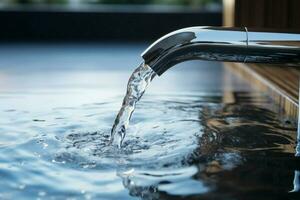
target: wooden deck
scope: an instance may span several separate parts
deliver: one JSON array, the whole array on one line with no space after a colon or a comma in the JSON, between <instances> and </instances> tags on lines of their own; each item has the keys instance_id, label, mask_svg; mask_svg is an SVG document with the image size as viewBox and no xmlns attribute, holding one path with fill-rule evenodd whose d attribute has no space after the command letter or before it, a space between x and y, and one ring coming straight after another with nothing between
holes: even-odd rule
<instances>
[{"instance_id":1,"label":"wooden deck","mask_svg":"<svg viewBox=\"0 0 300 200\"><path fill-rule=\"evenodd\" d=\"M300 69L293 67L282 66L268 65L250 64L238 63L226 63L226 68L233 71L237 74L241 76L251 84L251 86L257 88L262 91L268 93L271 97L283 110L287 115L296 120L298 117L298 107L299 85Z\"/></svg>"},{"instance_id":2,"label":"wooden deck","mask_svg":"<svg viewBox=\"0 0 300 200\"><path fill-rule=\"evenodd\" d=\"M226 26L245 27L258 28L269 28L278 30L282 29L283 30L289 29L296 30L300 30L299 9L300 1L294 0L282 0L278 1L262 0L223 0L223 25ZM298 107L299 85L300 68L296 68L284 66L276 66L252 64L234 63L227 63L226 67L250 82L251 85L257 89L269 93L276 103L280 105L283 111L296 120L298 117ZM256 10L255 15L253 15L253 9Z\"/></svg>"}]
</instances>

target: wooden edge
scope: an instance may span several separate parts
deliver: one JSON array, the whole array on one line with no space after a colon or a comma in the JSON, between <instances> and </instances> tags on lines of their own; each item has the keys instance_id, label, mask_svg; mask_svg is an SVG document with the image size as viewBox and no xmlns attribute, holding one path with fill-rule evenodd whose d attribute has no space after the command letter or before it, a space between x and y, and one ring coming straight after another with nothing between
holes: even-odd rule
<instances>
[{"instance_id":1,"label":"wooden edge","mask_svg":"<svg viewBox=\"0 0 300 200\"><path fill-rule=\"evenodd\" d=\"M273 99L276 104L283 110L284 114L286 114L288 118L291 118L291 120L297 120L298 116L298 98L292 97L286 92L264 77L251 68L252 67L247 64L241 63L225 63L225 68L231 71L232 71L239 76L243 77L242 78L250 83L250 86L260 91L265 92L270 95L271 99Z\"/></svg>"},{"instance_id":2,"label":"wooden edge","mask_svg":"<svg viewBox=\"0 0 300 200\"><path fill-rule=\"evenodd\" d=\"M234 25L235 6L235 0L223 0L223 26L233 27Z\"/></svg>"}]
</instances>

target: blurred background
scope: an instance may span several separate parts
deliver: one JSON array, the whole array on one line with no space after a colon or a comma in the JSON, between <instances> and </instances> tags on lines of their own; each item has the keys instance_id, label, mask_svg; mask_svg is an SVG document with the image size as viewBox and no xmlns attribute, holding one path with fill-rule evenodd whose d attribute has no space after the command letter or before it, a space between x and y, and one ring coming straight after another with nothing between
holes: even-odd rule
<instances>
[{"instance_id":1,"label":"blurred background","mask_svg":"<svg viewBox=\"0 0 300 200\"><path fill-rule=\"evenodd\" d=\"M16 94L23 93L28 99L33 92L49 93L53 94L53 98L48 98L46 105L44 99L38 103L31 104L34 101L25 101L12 95L9 102L2 99L2 105L15 107L19 105L38 109L39 107L62 103L63 105L72 103L79 105L104 98L119 95L122 100L128 79L133 70L142 62L140 55L151 43L165 34L180 28L192 26L222 26L222 0L0 0L0 95ZM171 71L163 78L152 85L151 90L156 93L160 91L163 93L179 91L183 92L209 90L215 90L221 86L223 81L204 78L210 76L221 76L221 64L201 64L201 61L184 63L185 67L179 67ZM74 96L74 91L78 92L80 98ZM59 92L63 96L57 96ZM15 98L17 102L11 100ZM186 80L187 75L190 79Z\"/></svg>"},{"instance_id":2,"label":"blurred background","mask_svg":"<svg viewBox=\"0 0 300 200\"><path fill-rule=\"evenodd\" d=\"M153 42L165 34L178 29L191 26L244 26L256 28L300 29L300 0L279 0L275 1L267 0L0 0L0 91L29 91L37 88L44 91L48 88L55 90L76 88L81 91L92 88L96 90L106 88L110 91L114 89L123 94L125 90L127 80L135 67L142 61L140 54ZM182 63L186 67L174 67L152 86L153 91L186 91L190 90L211 91L223 86L223 65L219 63L209 63L198 61ZM184 77L193 77L188 80ZM52 72L52 78L49 77Z\"/></svg>"},{"instance_id":3,"label":"blurred background","mask_svg":"<svg viewBox=\"0 0 300 200\"><path fill-rule=\"evenodd\" d=\"M300 29L299 0L279 0L275 1L269 0L0 0L0 22L1 26L0 37L0 41L97 41L132 41L153 42L154 40L171 31L185 27L194 26L235 26L239 27L243 26L259 28L292 29Z\"/></svg>"},{"instance_id":4,"label":"blurred background","mask_svg":"<svg viewBox=\"0 0 300 200\"><path fill-rule=\"evenodd\" d=\"M136 41L153 40L169 32L183 27L201 25L209 25L218 26L222 25L222 0L2 0L0 3L0 22L4 31L0 31L0 39L5 40L91 40L134 40Z\"/></svg>"},{"instance_id":5,"label":"blurred background","mask_svg":"<svg viewBox=\"0 0 300 200\"><path fill-rule=\"evenodd\" d=\"M8 4L66 4L70 5L81 4L165 4L184 5L211 5L216 4L213 6L218 6L219 2L218 0L3 0L3 3Z\"/></svg>"}]
</instances>

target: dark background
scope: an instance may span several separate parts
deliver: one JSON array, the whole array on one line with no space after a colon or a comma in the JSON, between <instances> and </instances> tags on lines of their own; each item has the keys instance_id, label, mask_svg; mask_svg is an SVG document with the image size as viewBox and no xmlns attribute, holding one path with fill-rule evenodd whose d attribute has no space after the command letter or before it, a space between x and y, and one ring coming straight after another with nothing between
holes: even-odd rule
<instances>
[{"instance_id":1,"label":"dark background","mask_svg":"<svg viewBox=\"0 0 300 200\"><path fill-rule=\"evenodd\" d=\"M182 0L178 1L176 5L162 4L164 5L151 5L149 0L139 1L141 4L137 4L137 1L131 0L105 1L99 1L99 4L83 4L72 6L66 4L67 0L60 0L62 4L51 4L51 0L45 1L49 4L37 4L32 0L13 0L17 2L0 7L0 22L1 26L0 37L0 41L92 41L96 40L103 41L115 40L130 41L151 41L158 38L167 33L180 28L192 26L222 26L222 17L221 0L211 0L215 4L220 4L220 9L213 9L208 6L210 1L205 0L187 1ZM119 4L106 4L110 2L114 2ZM191 6L187 2L194 2Z\"/></svg>"},{"instance_id":2,"label":"dark background","mask_svg":"<svg viewBox=\"0 0 300 200\"><path fill-rule=\"evenodd\" d=\"M271 28L281 30L293 29L294 30L300 30L300 0L235 0L235 26L242 26L260 28Z\"/></svg>"}]
</instances>

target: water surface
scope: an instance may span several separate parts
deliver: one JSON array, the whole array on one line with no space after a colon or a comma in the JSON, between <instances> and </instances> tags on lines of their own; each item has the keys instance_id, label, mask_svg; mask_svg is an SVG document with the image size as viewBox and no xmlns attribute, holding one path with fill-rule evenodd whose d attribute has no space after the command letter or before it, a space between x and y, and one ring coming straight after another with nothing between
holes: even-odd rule
<instances>
[{"instance_id":1,"label":"water surface","mask_svg":"<svg viewBox=\"0 0 300 200\"><path fill-rule=\"evenodd\" d=\"M0 63L0 199L147 199L256 199L299 199L299 159L295 157L296 125L275 106L267 95L253 90L243 81L224 70L221 65L195 62L171 70L162 77L154 80L144 98L138 103L121 150L114 146L108 146L111 127L121 103L127 79L132 71L121 69L75 69L61 69L49 71L37 70L39 61L35 63L36 68L23 71L15 68L1 68L8 65L13 66L13 60L3 62L3 58Z\"/></svg>"},{"instance_id":2,"label":"water surface","mask_svg":"<svg viewBox=\"0 0 300 200\"><path fill-rule=\"evenodd\" d=\"M107 145L114 113L111 109L119 100L119 96L108 102L99 102L73 107L57 107L48 112L35 112L9 109L1 111L1 116L5 116L1 121L0 164L1 187L0 194L2 199L32 199L36 198L55 199L73 198L78 199L132 199L136 198L147 199L185 199L198 198L211 199L215 198L242 199L284 199L292 195L294 175L299 166L299 162L294 156L296 130L294 125L277 117L275 112L268 109L269 99L260 93L234 93L239 103L229 104L222 104L222 95L216 94L149 96L139 103L123 144L123 149Z\"/></svg>"}]
</instances>

